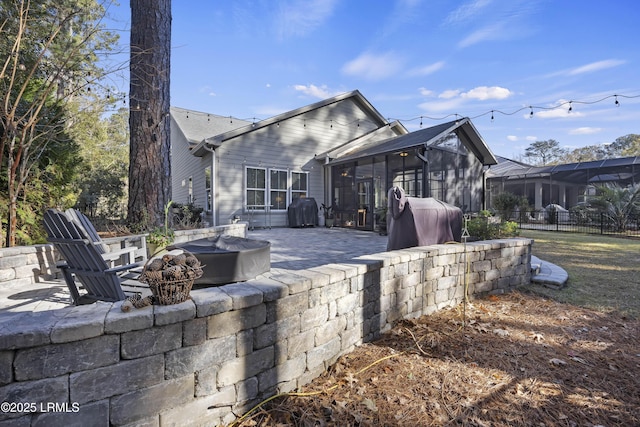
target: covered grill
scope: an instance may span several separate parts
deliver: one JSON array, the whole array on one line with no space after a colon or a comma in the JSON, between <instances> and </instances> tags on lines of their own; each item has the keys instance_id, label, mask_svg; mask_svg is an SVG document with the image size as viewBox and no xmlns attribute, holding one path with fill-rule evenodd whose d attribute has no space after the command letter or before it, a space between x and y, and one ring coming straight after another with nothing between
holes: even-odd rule
<instances>
[{"instance_id":1,"label":"covered grill","mask_svg":"<svg viewBox=\"0 0 640 427\"><path fill-rule=\"evenodd\" d=\"M295 198L288 207L288 223L290 227L301 227L318 225L318 207L314 198Z\"/></svg>"},{"instance_id":2,"label":"covered grill","mask_svg":"<svg viewBox=\"0 0 640 427\"><path fill-rule=\"evenodd\" d=\"M463 213L461 209L433 198L425 198L407 197L401 187L392 187L388 193L388 211L387 215L388 237L387 250L396 250L410 247L461 241Z\"/></svg>"}]
</instances>

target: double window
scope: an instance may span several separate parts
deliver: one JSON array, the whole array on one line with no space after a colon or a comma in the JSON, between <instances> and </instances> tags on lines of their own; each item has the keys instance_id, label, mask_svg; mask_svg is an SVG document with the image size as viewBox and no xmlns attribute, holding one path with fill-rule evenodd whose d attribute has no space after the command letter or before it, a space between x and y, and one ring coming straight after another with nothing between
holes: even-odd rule
<instances>
[{"instance_id":1,"label":"double window","mask_svg":"<svg viewBox=\"0 0 640 427\"><path fill-rule=\"evenodd\" d=\"M308 174L305 172L292 172L281 169L271 168L247 167L245 173L246 205L255 210L264 210L266 206L270 206L272 210L286 210L293 199L307 196L308 188Z\"/></svg>"}]
</instances>

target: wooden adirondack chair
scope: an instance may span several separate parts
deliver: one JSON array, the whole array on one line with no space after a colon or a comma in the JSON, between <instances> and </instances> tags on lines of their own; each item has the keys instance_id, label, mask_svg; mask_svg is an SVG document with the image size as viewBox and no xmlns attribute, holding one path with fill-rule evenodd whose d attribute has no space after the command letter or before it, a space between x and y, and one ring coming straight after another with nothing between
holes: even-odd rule
<instances>
[{"instance_id":1,"label":"wooden adirondack chair","mask_svg":"<svg viewBox=\"0 0 640 427\"><path fill-rule=\"evenodd\" d=\"M108 261L112 268L119 262L121 264L130 264L136 262L136 256L145 261L147 252L146 247L146 240L142 238L142 249L135 246L126 246L120 249L114 250L109 247L101 238L91 221L81 212L75 209L71 208L65 211L65 214L69 220L74 223L83 234L85 238L91 241L102 255L104 259ZM125 238L124 245L128 244Z\"/></svg>"},{"instance_id":2,"label":"wooden adirondack chair","mask_svg":"<svg viewBox=\"0 0 640 427\"><path fill-rule=\"evenodd\" d=\"M61 269L75 305L91 303L98 300L114 302L127 298L122 286L124 279L135 279L139 274L144 261L115 267L110 267L95 243L85 237L84 232L62 212L54 209L50 209L45 212L44 219L44 224L48 234L48 239L60 253L65 262L57 264ZM87 294L80 294L78 288L77 281L85 288Z\"/></svg>"}]
</instances>

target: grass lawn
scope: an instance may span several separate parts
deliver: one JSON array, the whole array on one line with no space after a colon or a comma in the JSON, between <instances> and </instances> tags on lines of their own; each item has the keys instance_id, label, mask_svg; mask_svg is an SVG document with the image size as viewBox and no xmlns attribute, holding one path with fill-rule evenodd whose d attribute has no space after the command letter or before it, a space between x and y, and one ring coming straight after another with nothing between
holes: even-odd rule
<instances>
[{"instance_id":1,"label":"grass lawn","mask_svg":"<svg viewBox=\"0 0 640 427\"><path fill-rule=\"evenodd\" d=\"M570 277L565 289L555 290L539 285L527 285L528 290L564 302L605 312L614 312L640 319L640 239L636 239L583 234L528 230L522 230L520 236L534 239L531 253L544 261L548 261L565 269Z\"/></svg>"}]
</instances>

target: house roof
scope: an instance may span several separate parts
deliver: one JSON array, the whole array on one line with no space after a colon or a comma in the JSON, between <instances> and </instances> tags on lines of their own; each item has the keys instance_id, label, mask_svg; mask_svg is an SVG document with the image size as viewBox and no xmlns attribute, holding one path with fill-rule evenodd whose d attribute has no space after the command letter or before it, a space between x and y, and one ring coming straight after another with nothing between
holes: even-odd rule
<instances>
[{"instance_id":1,"label":"house roof","mask_svg":"<svg viewBox=\"0 0 640 427\"><path fill-rule=\"evenodd\" d=\"M194 149L194 154L198 155L204 148L204 145L214 146L216 147L221 145L226 141L247 133L278 123L283 121L327 106L347 99L351 99L362 108L374 122L379 126L383 126L389 123L358 90L354 90L296 109L289 111L255 123L247 123L247 125L221 134L210 134L206 139L201 141Z\"/></svg>"},{"instance_id":2,"label":"house roof","mask_svg":"<svg viewBox=\"0 0 640 427\"><path fill-rule=\"evenodd\" d=\"M381 141L375 138L387 131L387 127L383 126L372 131L353 140L345 142L345 143L329 151L318 154L315 158L323 160L327 157L334 159L343 156L345 156L360 150L377 145ZM388 124L388 128L392 129L397 135L403 135L408 133L408 130L399 121L395 121Z\"/></svg>"},{"instance_id":3,"label":"house roof","mask_svg":"<svg viewBox=\"0 0 640 427\"><path fill-rule=\"evenodd\" d=\"M497 160L487 145L474 127L469 118L465 118L458 120L449 122L384 140L362 146L346 154L337 156L331 163L341 163L381 154L388 153L394 153L417 147L431 145L452 132L456 132L467 149L474 153L479 160L485 165L492 165L497 164Z\"/></svg>"},{"instance_id":4,"label":"house roof","mask_svg":"<svg viewBox=\"0 0 640 427\"><path fill-rule=\"evenodd\" d=\"M229 117L225 117L176 107L170 107L171 117L172 117L189 142L193 144L197 144L209 137L248 125L250 122Z\"/></svg>"},{"instance_id":5,"label":"house roof","mask_svg":"<svg viewBox=\"0 0 640 427\"><path fill-rule=\"evenodd\" d=\"M640 157L636 156L592 161L535 167L503 158L498 166L491 168L487 174L487 178L492 179L496 178L511 179L538 178L549 177L553 175L554 179L576 183L598 182L624 180L640 175L640 161Z\"/></svg>"}]
</instances>

